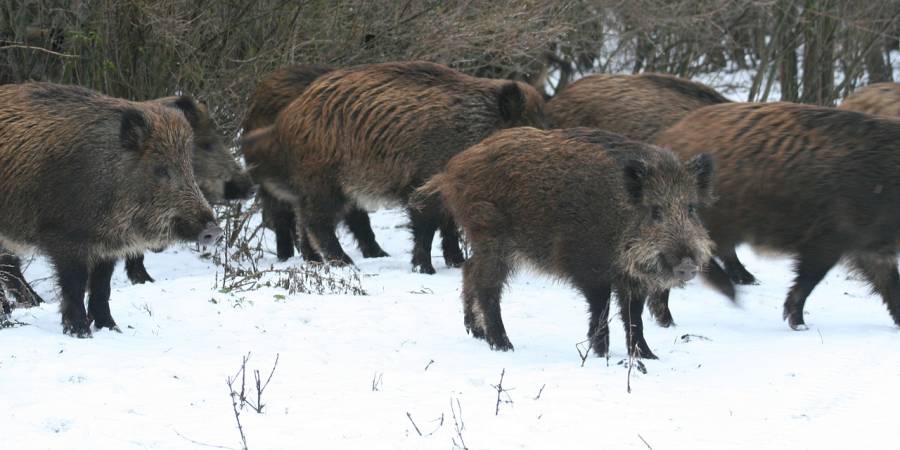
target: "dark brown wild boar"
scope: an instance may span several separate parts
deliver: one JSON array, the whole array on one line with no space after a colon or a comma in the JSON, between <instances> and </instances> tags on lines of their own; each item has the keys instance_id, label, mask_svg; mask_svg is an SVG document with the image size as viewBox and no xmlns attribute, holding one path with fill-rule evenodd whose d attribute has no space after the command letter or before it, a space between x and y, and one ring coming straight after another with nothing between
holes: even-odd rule
<instances>
[{"instance_id":1,"label":"dark brown wild boar","mask_svg":"<svg viewBox=\"0 0 900 450\"><path fill-rule=\"evenodd\" d=\"M242 125L245 134L249 134L255 130L273 125L279 112L302 93L315 79L333 70L326 66L310 64L301 64L278 69L262 78L249 99L248 110ZM294 256L294 246L299 249L304 259L310 261L322 261L321 256L312 247L307 236L302 232L298 234L295 216L291 204L279 200L262 187L257 195L261 203L264 223L276 233L277 258L284 260ZM389 256L376 241L367 212L353 205L342 219L356 239L364 258Z\"/></svg>"},{"instance_id":2,"label":"dark brown wild boar","mask_svg":"<svg viewBox=\"0 0 900 450\"><path fill-rule=\"evenodd\" d=\"M220 133L205 104L197 102L186 96L168 97L149 101L146 103L162 105L182 112L191 125L193 132L192 166L194 170L194 177L206 199L211 203L221 203L228 200L245 199L252 195L252 184L248 174L238 164L235 158L224 144ZM0 272L8 270L8 288L17 301L25 305L35 305L44 301L40 297L25 280L21 270L21 261L13 255L4 253L0 247ZM129 279L134 285L154 281L145 268L143 253L126 257L125 268ZM182 109L179 104L186 105Z\"/></svg>"},{"instance_id":3,"label":"dark brown wild boar","mask_svg":"<svg viewBox=\"0 0 900 450\"><path fill-rule=\"evenodd\" d=\"M656 358L643 338L642 312L647 294L680 285L694 277L711 253L711 243L696 212L711 199L712 160L703 154L684 164L671 152L597 130L584 129L543 131L526 127L501 131L451 159L445 172L437 175L417 192L417 200L438 194L466 233L473 252L463 269L464 324L473 337L486 340L494 350L512 350L500 314L500 295L509 275L524 263L573 284L587 299L591 314L588 336L597 356L608 354L609 334L607 323L611 291L615 290L626 331L628 353L644 358ZM599 144L609 142L615 147L614 151Z\"/></svg>"},{"instance_id":4,"label":"dark brown wild boar","mask_svg":"<svg viewBox=\"0 0 900 450\"><path fill-rule=\"evenodd\" d=\"M661 135L657 142L686 157L708 150L716 160L717 172L714 185L720 200L702 216L716 247L716 254L727 264L738 244L745 243L795 256L795 277L784 304L784 317L794 330L807 329L803 315L804 303L812 291L834 265L843 259L862 275L882 297L895 323L900 324L900 280L897 269L897 253L900 247L897 231L900 225L900 120L832 108L786 103L765 104L734 104L711 106L691 114ZM708 274L719 291L734 290L718 264L711 262ZM665 295L652 302L666 303Z\"/></svg>"},{"instance_id":5,"label":"dark brown wild boar","mask_svg":"<svg viewBox=\"0 0 900 450\"><path fill-rule=\"evenodd\" d=\"M344 264L353 263L341 247L335 234L335 224L355 204L406 204L413 191L441 169L452 156L500 129L529 124L542 125L542 97L525 83L471 77L441 65L423 62L400 62L369 65L334 71L315 80L307 90L280 113L273 127L249 135L243 152L254 180L279 199L291 203L298 212L299 227L309 233L312 243L327 261ZM448 219L439 204L430 204L421 210L408 210L412 224L414 245L412 261L414 270L424 273L435 273L431 261L431 242L440 222Z\"/></svg>"},{"instance_id":6,"label":"dark brown wild boar","mask_svg":"<svg viewBox=\"0 0 900 450\"><path fill-rule=\"evenodd\" d=\"M885 83L876 83L858 89L846 98L837 108L841 109L860 112L871 114L900 118L900 83L895 83L887 82Z\"/></svg>"},{"instance_id":7,"label":"dark brown wild boar","mask_svg":"<svg viewBox=\"0 0 900 450\"><path fill-rule=\"evenodd\" d=\"M205 245L212 244L222 234L194 178L191 164L192 130L183 113L161 105L126 101L105 96L85 88L44 83L0 86L0 212L0 244L14 251L34 248L47 255L55 267L61 291L62 324L65 332L80 337L89 337L91 320L97 328L118 329L109 311L110 279L117 259L153 248L163 247L176 240L196 240ZM190 116L193 101L176 101L176 106ZM87 312L84 303L85 290L90 292Z\"/></svg>"},{"instance_id":8,"label":"dark brown wild boar","mask_svg":"<svg viewBox=\"0 0 900 450\"><path fill-rule=\"evenodd\" d=\"M193 108L187 108L183 111L193 130L193 138L192 165L195 178L203 194L209 203L218 204L228 201L246 199L253 194L252 183L248 174L239 164L228 148L224 144L221 133L210 115L207 104L196 102ZM143 255L135 255L126 259L125 266L130 282L137 284L154 281L145 268ZM159 98L148 102L182 110L177 106L178 102L192 101L188 96Z\"/></svg>"},{"instance_id":9,"label":"dark brown wild boar","mask_svg":"<svg viewBox=\"0 0 900 450\"><path fill-rule=\"evenodd\" d=\"M675 123L690 112L706 106L730 101L706 85L667 74L653 73L642 73L635 75L596 74L585 77L568 86L546 104L546 113L548 124L555 128L590 127L621 134L630 139L651 143L656 135Z\"/></svg>"}]
</instances>

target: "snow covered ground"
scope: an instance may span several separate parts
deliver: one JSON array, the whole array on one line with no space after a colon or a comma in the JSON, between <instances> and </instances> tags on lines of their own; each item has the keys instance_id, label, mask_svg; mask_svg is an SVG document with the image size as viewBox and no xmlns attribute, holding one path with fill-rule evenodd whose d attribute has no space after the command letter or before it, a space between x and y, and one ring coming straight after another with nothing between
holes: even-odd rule
<instances>
[{"instance_id":1,"label":"snow covered ground","mask_svg":"<svg viewBox=\"0 0 900 450\"><path fill-rule=\"evenodd\" d=\"M516 352L498 353L466 335L462 323L459 269L445 269L435 248L436 276L411 273L408 261L411 246L403 215L393 210L373 214L376 235L392 257L367 261L354 251L368 295L290 295L271 287L248 293L222 294L214 289L215 267L186 247L147 256L147 268L159 281L151 285L131 286L119 268L113 282L112 311L124 333L96 332L93 339L81 340L62 335L52 280L38 284L38 291L53 302L36 309L14 311L14 318L29 325L0 331L0 440L3 449L202 449L212 445L239 449L241 443L225 378L235 375L244 354L253 353L247 367L269 374L277 353L280 360L263 398L263 414L244 409L241 418L249 449L332 449L460 448L481 449L631 448L635 449L890 448L897 443L895 404L900 400L900 335L880 301L842 269L833 271L808 300L809 332L791 332L781 318L781 305L791 278L789 260L757 257L746 247L738 253L763 284L740 289L741 305L737 308L696 281L672 295L671 305L678 327L662 330L645 314L647 340L661 360L644 362L647 374L632 369L629 394L624 332L615 316L608 361L591 356L583 366L576 347L587 330L586 304L574 290L539 275L524 272L515 278L503 297L504 319ZM51 274L39 259L26 270L32 280ZM495 387L505 369L498 415ZM342 237L346 249L354 247L348 236Z\"/></svg>"}]
</instances>

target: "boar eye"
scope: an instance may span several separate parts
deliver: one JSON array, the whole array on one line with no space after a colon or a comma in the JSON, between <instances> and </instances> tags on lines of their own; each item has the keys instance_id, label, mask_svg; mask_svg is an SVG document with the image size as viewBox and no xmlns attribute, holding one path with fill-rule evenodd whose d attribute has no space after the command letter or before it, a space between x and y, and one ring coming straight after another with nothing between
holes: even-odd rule
<instances>
[{"instance_id":1,"label":"boar eye","mask_svg":"<svg viewBox=\"0 0 900 450\"><path fill-rule=\"evenodd\" d=\"M158 179L163 180L169 180L171 179L171 175L168 169L164 166L157 166L154 170L154 174Z\"/></svg>"},{"instance_id":2,"label":"boar eye","mask_svg":"<svg viewBox=\"0 0 900 450\"><path fill-rule=\"evenodd\" d=\"M212 144L208 143L202 143L197 146L203 151L206 152L210 152L214 149L213 148Z\"/></svg>"},{"instance_id":3,"label":"boar eye","mask_svg":"<svg viewBox=\"0 0 900 450\"><path fill-rule=\"evenodd\" d=\"M659 222L661 221L663 217L663 213L662 209L659 205L655 205L651 207L651 217L655 222Z\"/></svg>"},{"instance_id":4,"label":"boar eye","mask_svg":"<svg viewBox=\"0 0 900 450\"><path fill-rule=\"evenodd\" d=\"M687 208L688 213L691 215L695 215L696 213L696 206L693 204L689 204Z\"/></svg>"}]
</instances>

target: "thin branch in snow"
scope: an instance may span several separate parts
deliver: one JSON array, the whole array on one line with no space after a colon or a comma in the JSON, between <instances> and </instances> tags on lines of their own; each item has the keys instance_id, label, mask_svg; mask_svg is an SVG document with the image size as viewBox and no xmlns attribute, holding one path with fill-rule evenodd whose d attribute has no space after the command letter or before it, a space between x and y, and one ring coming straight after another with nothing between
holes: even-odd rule
<instances>
[{"instance_id":1,"label":"thin branch in snow","mask_svg":"<svg viewBox=\"0 0 900 450\"><path fill-rule=\"evenodd\" d=\"M639 434L638 435L638 436L640 439L646 446L649 450L653 450L652 446Z\"/></svg>"},{"instance_id":2,"label":"thin branch in snow","mask_svg":"<svg viewBox=\"0 0 900 450\"><path fill-rule=\"evenodd\" d=\"M415 430L420 437L423 436L421 432L416 424L413 419L410 412L407 412L406 415L413 426Z\"/></svg>"},{"instance_id":3,"label":"thin branch in snow","mask_svg":"<svg viewBox=\"0 0 900 450\"><path fill-rule=\"evenodd\" d=\"M545 387L546 387L546 384L543 384L538 393L534 399L535 400L539 400Z\"/></svg>"},{"instance_id":4,"label":"thin branch in snow","mask_svg":"<svg viewBox=\"0 0 900 450\"><path fill-rule=\"evenodd\" d=\"M456 399L456 407L459 411L459 416L457 419L457 413L453 403L454 399L452 397L450 400L451 411L454 422L456 437L452 439L453 447L462 450L468 450L461 432L464 430L464 423L462 413L461 405L458 399ZM459 438L459 443L457 443L456 438Z\"/></svg>"},{"instance_id":5,"label":"thin branch in snow","mask_svg":"<svg viewBox=\"0 0 900 450\"><path fill-rule=\"evenodd\" d=\"M497 392L497 398L495 410L495 416L499 415L499 408L501 403L505 403L512 404L513 402L508 392L513 389L507 389L502 386L503 380L505 373L505 367L501 373L500 382L496 385L491 385ZM506 400L502 400L501 397L502 395L506 395Z\"/></svg>"},{"instance_id":6,"label":"thin branch in snow","mask_svg":"<svg viewBox=\"0 0 900 450\"><path fill-rule=\"evenodd\" d=\"M576 349L578 353L581 360L581 367L584 367L585 363L589 356L592 345L590 339L586 339L586 340L576 343ZM585 347L585 342L587 344Z\"/></svg>"},{"instance_id":7,"label":"thin branch in snow","mask_svg":"<svg viewBox=\"0 0 900 450\"><path fill-rule=\"evenodd\" d=\"M229 388L232 401L233 410L237 425L240 434L242 445L242 450L248 450L246 438L240 419L240 407L238 406L240 397L241 394L238 393L234 390L233 385L234 380L228 377L226 381Z\"/></svg>"},{"instance_id":8,"label":"thin branch in snow","mask_svg":"<svg viewBox=\"0 0 900 450\"><path fill-rule=\"evenodd\" d=\"M430 366L435 362L432 358L425 367L424 371L427 371Z\"/></svg>"},{"instance_id":9,"label":"thin branch in snow","mask_svg":"<svg viewBox=\"0 0 900 450\"><path fill-rule=\"evenodd\" d=\"M383 385L382 380L383 373L376 372L373 376L372 382L371 385L371 390L374 392L379 392L382 386Z\"/></svg>"},{"instance_id":10,"label":"thin branch in snow","mask_svg":"<svg viewBox=\"0 0 900 450\"><path fill-rule=\"evenodd\" d=\"M223 446L220 445L210 444L194 440L183 435L178 431L173 429L174 432L180 437L193 444L211 448L214 448L230 450L235 450L231 447Z\"/></svg>"}]
</instances>

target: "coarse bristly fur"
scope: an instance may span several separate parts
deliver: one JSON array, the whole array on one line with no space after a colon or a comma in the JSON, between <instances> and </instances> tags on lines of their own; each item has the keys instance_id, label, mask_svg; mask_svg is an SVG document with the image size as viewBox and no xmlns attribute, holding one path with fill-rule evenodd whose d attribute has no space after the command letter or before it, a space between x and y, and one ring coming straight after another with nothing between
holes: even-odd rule
<instances>
[{"instance_id":1,"label":"coarse bristly fur","mask_svg":"<svg viewBox=\"0 0 900 450\"><path fill-rule=\"evenodd\" d=\"M172 96L149 101L145 103L162 105L181 112L191 125L193 135L192 164L195 179L208 202L219 203L230 200L245 199L252 195L252 184L246 171L242 169L228 148L224 145L222 137L205 104L197 102L188 96ZM6 257L0 255L0 272L7 270L8 279L7 286L16 298L24 305L44 302L21 275L21 261L13 255ZM136 285L154 281L145 267L143 254L137 253L126 257L125 267L129 280Z\"/></svg>"},{"instance_id":2,"label":"coarse bristly fur","mask_svg":"<svg viewBox=\"0 0 900 450\"><path fill-rule=\"evenodd\" d=\"M90 336L90 320L99 328L116 328L108 307L110 277L116 260L129 255L164 246L175 240L211 241L220 234L212 212L195 181L191 164L192 129L181 112L159 105L114 99L84 88L45 83L0 86L0 212L0 244L15 251L33 246L49 257L56 268L62 293L61 305L65 332L81 337ZM90 291L89 316L85 311L83 297L86 289Z\"/></svg>"},{"instance_id":3,"label":"coarse bristly fur","mask_svg":"<svg viewBox=\"0 0 900 450\"><path fill-rule=\"evenodd\" d=\"M840 109L896 118L900 118L900 83L888 82L884 83L876 83L855 90L852 94L845 98L838 108Z\"/></svg>"},{"instance_id":4,"label":"coarse bristly fur","mask_svg":"<svg viewBox=\"0 0 900 450\"><path fill-rule=\"evenodd\" d=\"M229 149L225 145L220 131L210 115L208 106L187 96L167 97L149 101L147 103L157 103L181 111L189 122L193 132L193 147L191 160L195 178L202 193L209 203L218 204L228 201L247 199L253 194L253 186L248 173L241 167ZM129 279L134 285L154 281L145 268L143 261L143 254L129 256L124 264Z\"/></svg>"},{"instance_id":5,"label":"coarse bristly fur","mask_svg":"<svg viewBox=\"0 0 900 450\"><path fill-rule=\"evenodd\" d=\"M261 78L249 99L247 112L242 124L245 136L257 130L271 126L281 110L302 94L311 83L321 76L333 70L326 66L311 64L299 64L278 69ZM312 247L306 234L298 229L292 204L280 200L263 186L258 193L264 224L275 232L277 257L283 261L293 257L295 247L299 250L305 261L322 262L322 257ZM353 205L342 219L355 238L364 257L371 258L389 256L376 241L367 211Z\"/></svg>"},{"instance_id":6,"label":"coarse bristly fur","mask_svg":"<svg viewBox=\"0 0 900 450\"><path fill-rule=\"evenodd\" d=\"M548 123L555 128L590 127L621 134L628 138L645 142L652 142L656 135L675 123L690 112L705 106L730 102L725 97L706 85L672 75L656 73L643 73L634 75L597 74L584 77L564 89L546 104L546 112Z\"/></svg>"},{"instance_id":7,"label":"coarse bristly fur","mask_svg":"<svg viewBox=\"0 0 900 450\"><path fill-rule=\"evenodd\" d=\"M270 139L255 140L273 145L244 145L243 152L254 179L272 193L293 204L298 213L299 227L309 233L313 245L327 261L340 264L352 264L335 236L335 225L348 206L372 199L385 203L405 204L413 191L441 169L452 156L500 129L523 125L543 125L542 96L525 83L471 77L441 65L424 62L399 62L362 66L330 72L314 81L305 92L278 114ZM431 241L442 220L447 220L439 204L429 204L424 209L408 209L413 229L413 269L423 273L435 273L431 261Z\"/></svg>"},{"instance_id":8,"label":"coarse bristly fur","mask_svg":"<svg viewBox=\"0 0 900 450\"><path fill-rule=\"evenodd\" d=\"M882 297L895 323L900 324L900 276L897 271L896 255L900 248L900 208L900 120L838 109L786 103L764 104L732 104L707 107L691 114L660 136L658 144L668 146L685 158L706 151L715 157L717 167L715 188L720 200L703 214L703 219L716 246L716 253L726 265L739 265L734 252L735 246L744 243L794 256L796 277L784 303L784 317L793 329L806 329L803 308L806 298L832 267L843 259L862 275ZM707 276L719 290L733 290L728 277L717 264L710 262Z\"/></svg>"},{"instance_id":9,"label":"coarse bristly fur","mask_svg":"<svg viewBox=\"0 0 900 450\"><path fill-rule=\"evenodd\" d=\"M628 337L628 351L638 357L655 358L643 337L641 315L647 293L678 286L692 277L711 254L711 243L699 219L698 211L712 200L711 182L713 162L703 154L684 164L670 151L629 140L604 131L584 129L546 131L525 127L501 131L452 158L445 171L431 179L417 192L416 199L438 195L467 234L474 253L464 266L463 290L465 326L475 337L486 339L493 349L512 350L500 316L499 300L506 278L524 260L542 271L570 282L584 294L590 306L591 318L588 335L598 356L608 354L608 320L610 292L615 290ZM693 273L682 273L688 266Z\"/></svg>"}]
</instances>

